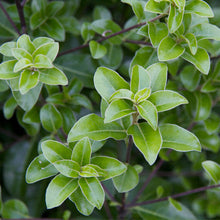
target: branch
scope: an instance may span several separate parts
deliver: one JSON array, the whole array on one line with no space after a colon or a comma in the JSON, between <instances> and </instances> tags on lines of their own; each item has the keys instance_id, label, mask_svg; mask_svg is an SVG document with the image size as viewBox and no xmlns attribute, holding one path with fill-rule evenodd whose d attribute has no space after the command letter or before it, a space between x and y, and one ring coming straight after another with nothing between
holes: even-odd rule
<instances>
[{"instance_id":1,"label":"branch","mask_svg":"<svg viewBox=\"0 0 220 220\"><path fill-rule=\"evenodd\" d=\"M16 0L16 5L18 12L19 16L22 29L22 32L23 34L26 33L26 24L25 20L23 7L21 2L19 1L21 0Z\"/></svg>"},{"instance_id":2,"label":"branch","mask_svg":"<svg viewBox=\"0 0 220 220\"><path fill-rule=\"evenodd\" d=\"M152 46L153 45L149 42L141 41L139 41L127 39L125 40L124 41L124 42L129 43L135 44L146 45Z\"/></svg>"},{"instance_id":3,"label":"branch","mask_svg":"<svg viewBox=\"0 0 220 220\"><path fill-rule=\"evenodd\" d=\"M17 32L19 36L20 34L20 33L17 27L13 21L8 13L1 2L0 3L0 7L3 12L7 18L8 20L9 21L16 32L16 34Z\"/></svg>"},{"instance_id":4,"label":"branch","mask_svg":"<svg viewBox=\"0 0 220 220\"><path fill-rule=\"evenodd\" d=\"M130 27L117 32L110 35L102 38L97 41L98 43L99 41L99 43L116 36L127 32L136 28L138 28L142 26L147 24L147 22L142 22L142 23L137 24ZM89 43L82 45L78 47L65 51L59 54L58 56L60 56L71 53L84 48L89 47ZM148 22L152 22L161 18L167 15L165 14L161 14L150 20Z\"/></svg>"},{"instance_id":5,"label":"branch","mask_svg":"<svg viewBox=\"0 0 220 220\"><path fill-rule=\"evenodd\" d=\"M204 191L215 188L220 187L220 184L216 185L214 185L202 187L191 190L184 192L172 195L173 196L169 196L162 198L158 199L150 200L144 202L136 203L131 203L127 205L127 208L138 206L146 205L155 203L165 201L169 199L169 197L173 198L173 199L185 196L196 193Z\"/></svg>"}]
</instances>

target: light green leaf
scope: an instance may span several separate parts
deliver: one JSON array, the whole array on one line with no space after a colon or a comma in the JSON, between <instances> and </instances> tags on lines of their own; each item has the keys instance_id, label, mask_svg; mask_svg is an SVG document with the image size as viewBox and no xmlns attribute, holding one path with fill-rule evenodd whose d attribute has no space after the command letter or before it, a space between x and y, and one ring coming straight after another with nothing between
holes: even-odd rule
<instances>
[{"instance_id":1,"label":"light green leaf","mask_svg":"<svg viewBox=\"0 0 220 220\"><path fill-rule=\"evenodd\" d=\"M134 97L134 95L130 90L126 89L120 89L118 90L114 93L112 95L109 100L109 102L111 102L115 100L122 99L126 99L132 101Z\"/></svg>"},{"instance_id":2,"label":"light green leaf","mask_svg":"<svg viewBox=\"0 0 220 220\"><path fill-rule=\"evenodd\" d=\"M147 88L146 88L144 89L143 89L137 92L134 97L134 101L137 103L141 103L140 102L145 100L149 97L151 93L151 89Z\"/></svg>"},{"instance_id":3,"label":"light green leaf","mask_svg":"<svg viewBox=\"0 0 220 220\"><path fill-rule=\"evenodd\" d=\"M149 22L148 27L148 35L149 33L150 40L152 44L155 48L158 47L158 46L162 39L166 37L168 34L168 29L166 24L164 23L159 23Z\"/></svg>"},{"instance_id":4,"label":"light green leaf","mask_svg":"<svg viewBox=\"0 0 220 220\"><path fill-rule=\"evenodd\" d=\"M86 136L91 139L96 140L103 140L111 137L117 140L120 140L125 138L126 137L126 133L120 125L114 122L104 124L104 119L94 114L90 114L88 115L83 117L78 120L70 131L68 135L68 142L73 142L79 140L84 137Z\"/></svg>"},{"instance_id":5,"label":"light green leaf","mask_svg":"<svg viewBox=\"0 0 220 220\"><path fill-rule=\"evenodd\" d=\"M52 140L46 140L41 143L41 148L44 155L47 160L51 163L53 163L60 160L70 160L71 158L71 150L64 145L59 142Z\"/></svg>"},{"instance_id":6,"label":"light green leaf","mask_svg":"<svg viewBox=\"0 0 220 220\"><path fill-rule=\"evenodd\" d=\"M147 11L155 13L162 14L164 13L167 6L166 2L164 1L157 2L153 0L148 0L147 4L145 6L145 11Z\"/></svg>"},{"instance_id":7,"label":"light green leaf","mask_svg":"<svg viewBox=\"0 0 220 220\"><path fill-rule=\"evenodd\" d=\"M26 93L37 85L39 81L39 72L37 71L32 71L27 69L25 70L21 73L21 75L19 81L19 91L22 93L20 94L24 94Z\"/></svg>"},{"instance_id":8,"label":"light green leaf","mask_svg":"<svg viewBox=\"0 0 220 220\"><path fill-rule=\"evenodd\" d=\"M80 165L76 162L71 160L67 160L63 159L65 160L58 160L53 163L53 164L57 170L59 172L63 175L67 177L73 178L77 178L79 175L80 169Z\"/></svg>"},{"instance_id":9,"label":"light green leaf","mask_svg":"<svg viewBox=\"0 0 220 220\"><path fill-rule=\"evenodd\" d=\"M211 178L216 184L218 184L220 180L220 165L217 163L213 161L208 160L203 162L202 161L202 165L205 170Z\"/></svg>"},{"instance_id":10,"label":"light green leaf","mask_svg":"<svg viewBox=\"0 0 220 220\"><path fill-rule=\"evenodd\" d=\"M158 47L158 57L160 61L166 61L175 59L182 55L184 53L185 49L176 42L175 40L168 36L169 37L164 38L160 43Z\"/></svg>"},{"instance_id":11,"label":"light green leaf","mask_svg":"<svg viewBox=\"0 0 220 220\"><path fill-rule=\"evenodd\" d=\"M220 126L220 120L219 115L218 115L213 112L212 112L209 118L208 118L204 121L205 127L208 133L211 134L216 132L216 130L217 132Z\"/></svg>"},{"instance_id":12,"label":"light green leaf","mask_svg":"<svg viewBox=\"0 0 220 220\"><path fill-rule=\"evenodd\" d=\"M46 191L46 204L48 209L50 209L58 206L62 204L78 187L78 184L77 179L74 179L66 177L61 174L60 174L56 176L49 184Z\"/></svg>"},{"instance_id":13,"label":"light green leaf","mask_svg":"<svg viewBox=\"0 0 220 220\"><path fill-rule=\"evenodd\" d=\"M116 72L110 69L103 67L99 67L95 73L94 78L94 84L97 91L101 96L103 98L107 101L109 100L112 95L116 90L123 89L129 89L129 84Z\"/></svg>"},{"instance_id":14,"label":"light green leaf","mask_svg":"<svg viewBox=\"0 0 220 220\"><path fill-rule=\"evenodd\" d=\"M116 159L111 157L101 156L96 156L91 159L91 163L98 166L102 169L104 174L102 175L104 176L99 179L102 181L121 175L122 173L126 171L127 168L123 163Z\"/></svg>"},{"instance_id":15,"label":"light green leaf","mask_svg":"<svg viewBox=\"0 0 220 220\"><path fill-rule=\"evenodd\" d=\"M139 151L141 152L149 164L152 165L155 161L160 150L162 145L162 138L159 130L158 129L155 131L146 123L141 123L133 125L128 129L128 135L132 135L134 142Z\"/></svg>"},{"instance_id":16,"label":"light green leaf","mask_svg":"<svg viewBox=\"0 0 220 220\"><path fill-rule=\"evenodd\" d=\"M178 211L182 211L182 207L180 203L175 200L171 197L169 197L168 200L172 206L173 205Z\"/></svg>"},{"instance_id":17,"label":"light green leaf","mask_svg":"<svg viewBox=\"0 0 220 220\"><path fill-rule=\"evenodd\" d=\"M13 96L11 96L4 104L3 110L4 116L6 119L10 119L12 117L17 106L17 103Z\"/></svg>"},{"instance_id":18,"label":"light green leaf","mask_svg":"<svg viewBox=\"0 0 220 220\"><path fill-rule=\"evenodd\" d=\"M83 194L90 203L91 204L95 206L99 209L101 209L104 202L105 196L104 190L103 189L99 181L94 177L90 177L92 178L80 178L78 182Z\"/></svg>"},{"instance_id":19,"label":"light green leaf","mask_svg":"<svg viewBox=\"0 0 220 220\"><path fill-rule=\"evenodd\" d=\"M167 74L168 68L166 64L162 63L155 63L147 68L146 70L148 73L150 77L151 81L151 87L150 87L152 92L154 92L158 90L164 90L166 86L167 78Z\"/></svg>"},{"instance_id":20,"label":"light green leaf","mask_svg":"<svg viewBox=\"0 0 220 220\"><path fill-rule=\"evenodd\" d=\"M33 65L30 60L26 58L23 58L21 59L16 63L14 67L13 72L15 72L15 73L24 69L25 68L29 67Z\"/></svg>"},{"instance_id":21,"label":"light green leaf","mask_svg":"<svg viewBox=\"0 0 220 220\"><path fill-rule=\"evenodd\" d=\"M92 166L94 166L96 165L88 164L82 167L81 168L80 176L83 177L98 177L100 175L98 171Z\"/></svg>"},{"instance_id":22,"label":"light green leaf","mask_svg":"<svg viewBox=\"0 0 220 220\"><path fill-rule=\"evenodd\" d=\"M160 130L162 137L163 141L162 148L169 148L178 151L182 152L195 151L201 151L201 146L199 141L197 137L192 133L183 128L173 124L163 124L160 126Z\"/></svg>"},{"instance_id":23,"label":"light green leaf","mask_svg":"<svg viewBox=\"0 0 220 220\"><path fill-rule=\"evenodd\" d=\"M149 75L147 71L141 66L137 65L136 65L132 67L131 78L130 86L131 90L134 94L141 90L146 88L150 88L151 84L151 80Z\"/></svg>"},{"instance_id":24,"label":"light green leaf","mask_svg":"<svg viewBox=\"0 0 220 220\"><path fill-rule=\"evenodd\" d=\"M147 100L145 100L143 101L136 106L139 113L141 117L145 119L155 131L157 128L158 120L158 116L156 107L149 101Z\"/></svg>"},{"instance_id":25,"label":"light green leaf","mask_svg":"<svg viewBox=\"0 0 220 220\"><path fill-rule=\"evenodd\" d=\"M160 90L162 91L153 92L149 98L149 102L150 100L156 107L158 112L166 111L176 107L182 104L186 104L188 103L187 99L183 97L183 96L176 92L169 90Z\"/></svg>"},{"instance_id":26,"label":"light green leaf","mask_svg":"<svg viewBox=\"0 0 220 220\"><path fill-rule=\"evenodd\" d=\"M11 51L12 49L12 53L14 57L18 60L23 59L21 58L25 58L31 61L32 61L32 55L25 50L21 48L12 48Z\"/></svg>"},{"instance_id":27,"label":"light green leaf","mask_svg":"<svg viewBox=\"0 0 220 220\"><path fill-rule=\"evenodd\" d=\"M40 46L42 46L44 44L50 43L54 43L54 40L52 38L44 37L37 37L39 38L35 38L33 41L33 45L34 43L35 48L37 48L35 52L34 52L35 54L37 50L38 51ZM47 55L44 53L38 53L40 54ZM52 58L51 61L53 61ZM46 44L45 46L47 46ZM51 54L52 56L52 53Z\"/></svg>"},{"instance_id":28,"label":"light green leaf","mask_svg":"<svg viewBox=\"0 0 220 220\"><path fill-rule=\"evenodd\" d=\"M92 153L91 144L89 138L85 137L79 141L75 146L72 152L72 154L71 159L76 162L81 166L82 166L86 165L90 163L91 151Z\"/></svg>"},{"instance_id":29,"label":"light green leaf","mask_svg":"<svg viewBox=\"0 0 220 220\"><path fill-rule=\"evenodd\" d=\"M113 180L114 187L116 188L119 193L126 192L127 192L135 188L139 181L139 177L137 172L133 166L129 165L128 164L127 169L124 173L119 176L114 177Z\"/></svg>"},{"instance_id":30,"label":"light green leaf","mask_svg":"<svg viewBox=\"0 0 220 220\"><path fill-rule=\"evenodd\" d=\"M95 6L94 10L93 11L93 18L94 20L103 19L107 19L111 20L112 18L110 11L105 7L103 6Z\"/></svg>"},{"instance_id":31,"label":"light green leaf","mask_svg":"<svg viewBox=\"0 0 220 220\"><path fill-rule=\"evenodd\" d=\"M40 76L39 80L44 83L50 85L66 85L68 84L68 80L65 74L59 69L55 67L54 68L48 69L41 69L39 70L40 74Z\"/></svg>"},{"instance_id":32,"label":"light green leaf","mask_svg":"<svg viewBox=\"0 0 220 220\"><path fill-rule=\"evenodd\" d=\"M92 41L89 42L89 44L90 52L93 58L95 59L99 59L103 57L107 52L107 51L106 47L102 45L97 42L92 40Z\"/></svg>"},{"instance_id":33,"label":"light green leaf","mask_svg":"<svg viewBox=\"0 0 220 220\"><path fill-rule=\"evenodd\" d=\"M198 46L197 44L197 40L194 34L190 33L188 33L184 36L183 37L187 43L192 54L195 55L197 51Z\"/></svg>"},{"instance_id":34,"label":"light green leaf","mask_svg":"<svg viewBox=\"0 0 220 220\"><path fill-rule=\"evenodd\" d=\"M80 188L79 186L70 196L69 199L73 202L74 202L75 205L78 211L84 215L88 216L89 215L93 212L94 206L89 202L88 201L83 194Z\"/></svg>"},{"instance_id":35,"label":"light green leaf","mask_svg":"<svg viewBox=\"0 0 220 220\"><path fill-rule=\"evenodd\" d=\"M32 54L34 52L35 48L35 47L31 41L29 36L25 34L24 34L20 36L17 41L17 48L21 48L25 50L29 53Z\"/></svg>"},{"instance_id":36,"label":"light green leaf","mask_svg":"<svg viewBox=\"0 0 220 220\"><path fill-rule=\"evenodd\" d=\"M58 172L55 168L51 163L47 161L43 155L43 153L35 158L34 159L30 164L27 169L26 174L26 182L29 183L33 183L43 179L45 179L52 176L56 175Z\"/></svg>"},{"instance_id":37,"label":"light green leaf","mask_svg":"<svg viewBox=\"0 0 220 220\"><path fill-rule=\"evenodd\" d=\"M0 53L4 55L5 56L13 57L11 56L13 56L12 51L13 48L16 48L16 42L7 42L3 44L2 44L0 48Z\"/></svg>"},{"instance_id":38,"label":"light green leaf","mask_svg":"<svg viewBox=\"0 0 220 220\"><path fill-rule=\"evenodd\" d=\"M31 8L33 12L42 11L44 13L46 8L47 2L47 0L32 0L31 4Z\"/></svg>"},{"instance_id":39,"label":"light green leaf","mask_svg":"<svg viewBox=\"0 0 220 220\"><path fill-rule=\"evenodd\" d=\"M28 124L36 123L40 123L40 117L39 115L40 111L40 107L36 105L37 106L35 106L29 111L25 112L24 117L23 115L22 121Z\"/></svg>"},{"instance_id":40,"label":"light green leaf","mask_svg":"<svg viewBox=\"0 0 220 220\"><path fill-rule=\"evenodd\" d=\"M14 71L14 67L17 62L17 60L9 60L11 61L6 61L0 64L0 79L12 79L17 77L21 74L19 73L15 73Z\"/></svg>"},{"instance_id":41,"label":"light green leaf","mask_svg":"<svg viewBox=\"0 0 220 220\"><path fill-rule=\"evenodd\" d=\"M173 0L173 1L180 11L184 11L186 0Z\"/></svg>"},{"instance_id":42,"label":"light green leaf","mask_svg":"<svg viewBox=\"0 0 220 220\"><path fill-rule=\"evenodd\" d=\"M34 64L33 67L36 68L53 68L53 65L51 61L47 56L40 54L36 56L34 60Z\"/></svg>"},{"instance_id":43,"label":"light green leaf","mask_svg":"<svg viewBox=\"0 0 220 220\"><path fill-rule=\"evenodd\" d=\"M105 112L105 116L104 123L108 123L119 119L136 112L133 108L133 104L129 101L121 100L114 100L116 101L112 101L108 107Z\"/></svg>"}]
</instances>

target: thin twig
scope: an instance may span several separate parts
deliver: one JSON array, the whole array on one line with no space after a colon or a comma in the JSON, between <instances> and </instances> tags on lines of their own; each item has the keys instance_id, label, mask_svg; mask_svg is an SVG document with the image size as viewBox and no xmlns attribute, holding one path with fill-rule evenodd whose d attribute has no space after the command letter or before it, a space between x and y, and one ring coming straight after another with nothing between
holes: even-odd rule
<instances>
[{"instance_id":1,"label":"thin twig","mask_svg":"<svg viewBox=\"0 0 220 220\"><path fill-rule=\"evenodd\" d=\"M20 32L15 24L6 10L1 2L0 3L0 7L3 12L7 18L8 20L11 24L14 29L18 34L19 36L20 34Z\"/></svg>"},{"instance_id":2,"label":"thin twig","mask_svg":"<svg viewBox=\"0 0 220 220\"><path fill-rule=\"evenodd\" d=\"M127 149L126 158L126 163L129 163L130 162L131 152L133 144L133 141L132 136L129 136L129 140Z\"/></svg>"},{"instance_id":3,"label":"thin twig","mask_svg":"<svg viewBox=\"0 0 220 220\"><path fill-rule=\"evenodd\" d=\"M23 34L26 33L26 24L24 14L23 6L21 4L20 0L16 0L16 5L18 12L20 20L22 31Z\"/></svg>"},{"instance_id":4,"label":"thin twig","mask_svg":"<svg viewBox=\"0 0 220 220\"><path fill-rule=\"evenodd\" d=\"M104 205L104 209L105 207L106 214L109 220L113 220L113 216L112 215L108 204L106 200L105 199Z\"/></svg>"},{"instance_id":5,"label":"thin twig","mask_svg":"<svg viewBox=\"0 0 220 220\"><path fill-rule=\"evenodd\" d=\"M143 41L139 41L127 39L125 40L124 41L124 42L129 43L140 45L147 45L151 46L153 45L149 42Z\"/></svg>"},{"instance_id":6,"label":"thin twig","mask_svg":"<svg viewBox=\"0 0 220 220\"><path fill-rule=\"evenodd\" d=\"M146 201L138 203L129 203L131 204L127 205L127 208L138 206L146 205L155 203L165 201L169 199L169 197L173 198L173 199L185 196L196 193L204 191L215 188L220 187L220 184L216 185L214 185L202 187L191 190L184 192L180 193L165 197L157 199L151 200Z\"/></svg>"}]
</instances>

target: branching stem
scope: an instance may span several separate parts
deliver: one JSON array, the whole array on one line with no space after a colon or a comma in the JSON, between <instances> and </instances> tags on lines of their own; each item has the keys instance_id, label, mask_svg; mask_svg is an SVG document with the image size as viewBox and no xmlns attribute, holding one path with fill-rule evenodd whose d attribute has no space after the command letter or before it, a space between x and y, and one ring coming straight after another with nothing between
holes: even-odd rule
<instances>
[{"instance_id":1,"label":"branching stem","mask_svg":"<svg viewBox=\"0 0 220 220\"><path fill-rule=\"evenodd\" d=\"M18 12L20 20L22 31L23 34L26 33L26 24L25 20L23 7L24 7L20 1L21 0L16 0L16 5ZM25 5L25 2L24 3Z\"/></svg>"}]
</instances>

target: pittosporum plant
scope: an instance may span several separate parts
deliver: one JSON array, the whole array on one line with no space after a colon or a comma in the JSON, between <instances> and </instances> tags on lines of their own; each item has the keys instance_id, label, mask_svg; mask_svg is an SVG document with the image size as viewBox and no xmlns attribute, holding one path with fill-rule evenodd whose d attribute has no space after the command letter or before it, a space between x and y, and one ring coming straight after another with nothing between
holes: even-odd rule
<instances>
[{"instance_id":1,"label":"pittosporum plant","mask_svg":"<svg viewBox=\"0 0 220 220\"><path fill-rule=\"evenodd\" d=\"M103 219L146 219L171 220L218 219L220 215L219 207L220 165L219 149L220 145L219 131L220 127L219 107L220 83L220 35L219 2L215 3L214 12L207 2L200 0L139 0L79 1L15 0L15 4L0 2L1 13L0 30L1 54L0 75L0 99L3 116L1 116L0 137L1 162L0 215L4 218L14 218L47 217L68 219L72 217Z\"/></svg>"}]
</instances>

